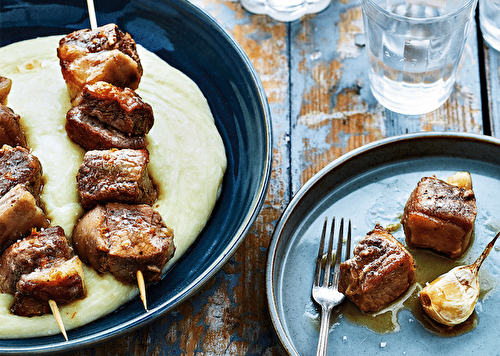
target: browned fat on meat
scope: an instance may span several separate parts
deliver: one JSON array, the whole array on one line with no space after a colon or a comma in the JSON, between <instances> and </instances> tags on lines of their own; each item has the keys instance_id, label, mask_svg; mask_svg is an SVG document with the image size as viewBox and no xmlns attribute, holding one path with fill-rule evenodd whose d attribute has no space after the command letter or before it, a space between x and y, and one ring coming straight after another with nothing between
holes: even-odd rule
<instances>
[{"instance_id":1,"label":"browned fat on meat","mask_svg":"<svg viewBox=\"0 0 500 356\"><path fill-rule=\"evenodd\" d=\"M49 222L41 208L38 207L35 199L23 184L18 184L0 199L0 253L17 240L30 234L33 228L43 228L48 227Z\"/></svg>"},{"instance_id":2,"label":"browned fat on meat","mask_svg":"<svg viewBox=\"0 0 500 356\"><path fill-rule=\"evenodd\" d=\"M402 220L407 244L411 246L426 248L430 248L454 258L463 254L469 246L477 210L475 196L472 189L459 188L435 177L423 177L411 194L405 206Z\"/></svg>"},{"instance_id":3,"label":"browned fat on meat","mask_svg":"<svg viewBox=\"0 0 500 356\"><path fill-rule=\"evenodd\" d=\"M97 83L84 86L82 93L75 99L74 105L79 106L80 110L87 115L96 117L102 122L124 133L132 135L141 135L149 132L154 123L154 119L152 107L141 99L134 91L128 88L123 89L106 82L97 82Z\"/></svg>"},{"instance_id":4,"label":"browned fat on meat","mask_svg":"<svg viewBox=\"0 0 500 356\"><path fill-rule=\"evenodd\" d=\"M69 110L66 116L66 121L65 128L69 138L74 142L86 150L102 150L114 148L121 148L139 149L146 148L148 142L145 135L135 136L130 136L103 123L99 120L83 113L77 105Z\"/></svg>"},{"instance_id":5,"label":"browned fat on meat","mask_svg":"<svg viewBox=\"0 0 500 356\"><path fill-rule=\"evenodd\" d=\"M161 269L173 255L175 250L173 239L174 235L172 230L166 226L161 216L148 205L131 205L119 203L109 203L104 206L99 205L85 214L76 225L73 234L73 245L77 253L83 261L102 273L111 272L116 279L127 284L137 283L136 271L141 270L147 283L161 278Z\"/></svg>"},{"instance_id":6,"label":"browned fat on meat","mask_svg":"<svg viewBox=\"0 0 500 356\"><path fill-rule=\"evenodd\" d=\"M87 210L98 204L103 204L107 202L120 202L132 204L146 204L151 205L157 199L157 193L149 176L147 165L149 161L149 154L147 150L115 149L110 150L98 150L88 151L85 155L77 175L77 186L82 206Z\"/></svg>"},{"instance_id":7,"label":"browned fat on meat","mask_svg":"<svg viewBox=\"0 0 500 356\"><path fill-rule=\"evenodd\" d=\"M61 227L55 226L44 229L39 232L34 232L29 236L11 245L2 255L0 259L0 292L14 294L14 303L11 309L14 315L25 316L41 315L51 312L48 300L54 300L59 306L84 297L86 293L85 288L83 271L81 263L69 244Z\"/></svg>"},{"instance_id":8,"label":"browned fat on meat","mask_svg":"<svg viewBox=\"0 0 500 356\"><path fill-rule=\"evenodd\" d=\"M0 104L3 105L7 105L7 99L11 89L12 83L11 79L4 77L0 76Z\"/></svg>"},{"instance_id":9,"label":"browned fat on meat","mask_svg":"<svg viewBox=\"0 0 500 356\"><path fill-rule=\"evenodd\" d=\"M14 113L14 111L9 108L5 106L0 104L0 147L4 145L8 145L12 147L20 146L23 147L27 147L27 143L25 134L20 122L20 116Z\"/></svg>"},{"instance_id":10,"label":"browned fat on meat","mask_svg":"<svg viewBox=\"0 0 500 356\"><path fill-rule=\"evenodd\" d=\"M37 157L33 155L25 148L19 146L15 147L4 145L0 150L0 197L5 195L7 192L18 184L25 184L26 187L39 203L39 196L42 185L42 167L40 162Z\"/></svg>"},{"instance_id":11,"label":"browned fat on meat","mask_svg":"<svg viewBox=\"0 0 500 356\"><path fill-rule=\"evenodd\" d=\"M60 60L61 70L72 100L80 93L85 84L94 83L101 81L107 82L122 88L128 87L134 90L138 87L143 71L137 51L135 42L130 35L119 30L115 24L109 24L92 30L86 29L73 32L61 39L57 53Z\"/></svg>"},{"instance_id":12,"label":"browned fat on meat","mask_svg":"<svg viewBox=\"0 0 500 356\"><path fill-rule=\"evenodd\" d=\"M361 240L353 251L354 256L340 265L341 275L338 289L343 293L364 312L375 312L386 306L405 292L414 281L415 267L414 261L412 256L399 241L379 225L378 225Z\"/></svg>"},{"instance_id":13,"label":"browned fat on meat","mask_svg":"<svg viewBox=\"0 0 500 356\"><path fill-rule=\"evenodd\" d=\"M17 285L17 289L14 298L14 303L11 309L13 314L23 316L31 316L47 314L51 312L48 300L54 300L60 306L67 304L75 300L83 298L86 295L84 283L84 274L81 262L77 255L70 259L59 263L48 268L40 268L28 274L22 275Z\"/></svg>"}]
</instances>

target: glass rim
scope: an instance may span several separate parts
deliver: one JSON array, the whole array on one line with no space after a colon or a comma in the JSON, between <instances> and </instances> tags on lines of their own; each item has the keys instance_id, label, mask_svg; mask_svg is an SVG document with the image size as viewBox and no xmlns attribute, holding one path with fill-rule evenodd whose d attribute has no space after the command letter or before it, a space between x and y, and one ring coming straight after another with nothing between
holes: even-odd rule
<instances>
[{"instance_id":1,"label":"glass rim","mask_svg":"<svg viewBox=\"0 0 500 356\"><path fill-rule=\"evenodd\" d=\"M453 12L438 16L432 17L423 18L406 16L394 13L393 13L382 7L377 3L373 0L361 0L361 4L364 11L368 6L379 12L385 16L397 21L402 21L411 23L416 24L426 24L430 23L439 22L451 18L460 17L463 13L468 12L472 13L475 8L474 3L477 3L478 0L469 0L460 7L460 8Z\"/></svg>"}]
</instances>

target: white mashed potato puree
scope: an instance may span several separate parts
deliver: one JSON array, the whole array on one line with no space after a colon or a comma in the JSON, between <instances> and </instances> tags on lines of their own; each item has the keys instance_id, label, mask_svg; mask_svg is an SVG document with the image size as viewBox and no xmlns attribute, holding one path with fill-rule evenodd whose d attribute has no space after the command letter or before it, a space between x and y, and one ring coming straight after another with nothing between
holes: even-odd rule
<instances>
[{"instance_id":1,"label":"white mashed potato puree","mask_svg":"<svg viewBox=\"0 0 500 356\"><path fill-rule=\"evenodd\" d=\"M174 230L175 256L165 267L165 271L181 257L202 230L210 216L218 196L226 166L225 150L206 99L193 81L152 53L138 45L138 51L144 71L137 93L154 108L155 123L148 135L150 156L149 171L159 188L159 199L153 206L161 215L168 226ZM27 136L29 146L41 162L45 181L41 197L52 226L61 225L69 239L75 224L83 212L78 199L76 180L77 171L83 159L84 151L69 139L64 128L66 113L71 107L66 85L62 77L56 50L62 35L23 41L0 48L0 75L12 79L12 88L7 105L19 115ZM99 275L94 269L84 266L87 297L60 308L64 324L67 330L83 325L109 313L139 294L137 286L121 284L109 274ZM9 313L14 297L8 294L0 294L0 338L22 338L48 335L61 332L52 314L35 317L19 317Z\"/></svg>"}]
</instances>

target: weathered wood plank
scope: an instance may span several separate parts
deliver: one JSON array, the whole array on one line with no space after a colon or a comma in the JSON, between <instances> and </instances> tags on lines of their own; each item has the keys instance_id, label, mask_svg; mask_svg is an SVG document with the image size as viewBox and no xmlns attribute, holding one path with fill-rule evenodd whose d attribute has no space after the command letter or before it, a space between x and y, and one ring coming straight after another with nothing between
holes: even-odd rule
<instances>
[{"instance_id":1,"label":"weathered wood plank","mask_svg":"<svg viewBox=\"0 0 500 356\"><path fill-rule=\"evenodd\" d=\"M351 150L372 141L391 136L414 132L429 131L447 131L482 132L481 95L479 77L476 28L472 27L461 62L455 90L448 101L440 108L426 115L410 116L397 114L382 107L373 96L369 88L368 65L364 41L362 14L358 1L352 0L334 1L325 12L292 23L291 86L291 118L292 122L291 145L292 185L294 193L313 175L334 159Z\"/></svg>"},{"instance_id":2,"label":"weathered wood plank","mask_svg":"<svg viewBox=\"0 0 500 356\"><path fill-rule=\"evenodd\" d=\"M491 130L492 136L500 138L500 53L487 44L484 44L486 73L487 78L487 93L489 101L489 107Z\"/></svg>"}]
</instances>

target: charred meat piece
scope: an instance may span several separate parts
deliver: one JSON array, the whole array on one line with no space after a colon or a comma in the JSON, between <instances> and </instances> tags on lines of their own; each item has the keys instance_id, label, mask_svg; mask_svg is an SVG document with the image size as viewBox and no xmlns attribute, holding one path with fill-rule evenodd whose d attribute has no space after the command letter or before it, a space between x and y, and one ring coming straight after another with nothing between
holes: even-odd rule
<instances>
[{"instance_id":1,"label":"charred meat piece","mask_svg":"<svg viewBox=\"0 0 500 356\"><path fill-rule=\"evenodd\" d=\"M52 299L60 306L85 296L85 288L81 263L69 244L61 227L55 226L33 233L26 238L18 241L5 250L0 259L0 291L14 295L14 304L11 309L14 314L22 316L40 315L51 311L47 300Z\"/></svg>"},{"instance_id":2,"label":"charred meat piece","mask_svg":"<svg viewBox=\"0 0 500 356\"><path fill-rule=\"evenodd\" d=\"M463 254L469 245L477 210L474 192L470 189L460 188L434 177L423 177L411 194L405 206L402 219L407 245L425 248L430 248L454 258Z\"/></svg>"},{"instance_id":3,"label":"charred meat piece","mask_svg":"<svg viewBox=\"0 0 500 356\"><path fill-rule=\"evenodd\" d=\"M11 79L4 77L0 76L0 104L3 105L7 105L7 101L8 93L9 95L11 89L12 83Z\"/></svg>"},{"instance_id":4,"label":"charred meat piece","mask_svg":"<svg viewBox=\"0 0 500 356\"><path fill-rule=\"evenodd\" d=\"M17 240L30 234L33 228L44 228L48 227L49 223L42 210L37 206L35 198L26 188L23 184L18 184L0 199L0 253Z\"/></svg>"},{"instance_id":5,"label":"charred meat piece","mask_svg":"<svg viewBox=\"0 0 500 356\"><path fill-rule=\"evenodd\" d=\"M111 272L116 279L127 284L137 283L136 272L141 270L147 283L161 278L161 271L166 262L172 257L175 249L173 241L173 231L166 226L161 216L148 205L131 205L119 203L109 203L104 206L99 205L84 215L76 225L73 234L73 244L76 252L84 262L90 265L100 272Z\"/></svg>"},{"instance_id":6,"label":"charred meat piece","mask_svg":"<svg viewBox=\"0 0 500 356\"><path fill-rule=\"evenodd\" d=\"M132 135L140 135L148 133L154 123L154 119L152 107L141 99L134 91L128 88L123 89L105 82L98 82L84 87L82 92L75 100L74 104L79 106L80 110L85 114L97 118L102 122L124 133Z\"/></svg>"},{"instance_id":7,"label":"charred meat piece","mask_svg":"<svg viewBox=\"0 0 500 356\"><path fill-rule=\"evenodd\" d=\"M48 268L39 268L28 274L22 275L16 287L16 291L12 308L12 313L16 315L25 316L31 316L47 314L51 312L48 300L55 300L59 306L72 302L85 296L84 279L84 274L81 262L77 255L70 259L59 263Z\"/></svg>"},{"instance_id":8,"label":"charred meat piece","mask_svg":"<svg viewBox=\"0 0 500 356\"><path fill-rule=\"evenodd\" d=\"M14 147L19 146L23 147L27 147L27 143L25 134L22 128L20 121L20 116L16 114L9 108L5 106L0 104L0 146L7 145Z\"/></svg>"},{"instance_id":9,"label":"charred meat piece","mask_svg":"<svg viewBox=\"0 0 500 356\"><path fill-rule=\"evenodd\" d=\"M42 184L42 167L40 162L37 157L33 155L25 148L18 146L14 148L5 144L0 150L0 197L5 195L8 191L18 184L25 184L27 189L35 198L38 203Z\"/></svg>"},{"instance_id":10,"label":"charred meat piece","mask_svg":"<svg viewBox=\"0 0 500 356\"><path fill-rule=\"evenodd\" d=\"M90 84L100 81L104 81L123 88L127 87L134 90L138 87L143 71L137 51L135 42L129 34L124 33L114 24L109 24L92 30L84 29L69 34L60 40L58 51L62 73L68 87L71 99L75 98L81 91L85 84Z\"/></svg>"},{"instance_id":11,"label":"charred meat piece","mask_svg":"<svg viewBox=\"0 0 500 356\"><path fill-rule=\"evenodd\" d=\"M65 128L67 133L71 140L79 145L86 150L102 150L114 148L121 148L139 149L146 148L148 142L145 135L134 136L130 136L104 124L96 118L87 115L82 112L78 106L76 106L69 110L66 116L66 121Z\"/></svg>"},{"instance_id":12,"label":"charred meat piece","mask_svg":"<svg viewBox=\"0 0 500 356\"><path fill-rule=\"evenodd\" d=\"M339 290L343 293L364 312L375 312L392 302L407 290L414 280L415 267L413 258L403 245L384 229L380 225L376 225L374 229L361 240L353 251L354 256L340 265L340 275Z\"/></svg>"},{"instance_id":13,"label":"charred meat piece","mask_svg":"<svg viewBox=\"0 0 500 356\"><path fill-rule=\"evenodd\" d=\"M34 232L29 236L11 245L2 255L0 259L0 290L5 293L14 294L16 290L16 285L22 275L28 274L41 267L49 267L57 263L61 260L67 260L73 257L74 254L72 249L69 245L61 227L50 227L39 232Z\"/></svg>"},{"instance_id":14,"label":"charred meat piece","mask_svg":"<svg viewBox=\"0 0 500 356\"><path fill-rule=\"evenodd\" d=\"M151 205L157 198L157 193L149 176L147 166L149 159L149 154L147 150L115 149L110 150L98 150L88 151L85 155L77 175L77 186L82 206L87 210L98 204L102 204L108 202L120 202L132 204L147 204Z\"/></svg>"}]
</instances>

